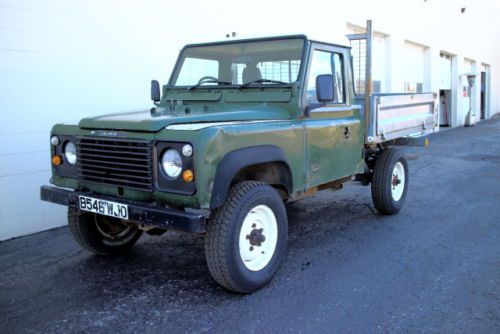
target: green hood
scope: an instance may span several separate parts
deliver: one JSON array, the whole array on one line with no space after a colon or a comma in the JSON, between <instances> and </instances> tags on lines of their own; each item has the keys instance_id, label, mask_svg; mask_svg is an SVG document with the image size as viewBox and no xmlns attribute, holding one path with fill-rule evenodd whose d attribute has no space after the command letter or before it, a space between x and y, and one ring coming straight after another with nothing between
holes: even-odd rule
<instances>
[{"instance_id":1,"label":"green hood","mask_svg":"<svg viewBox=\"0 0 500 334\"><path fill-rule=\"evenodd\" d=\"M241 121L268 120L277 120L290 118L290 114L286 109L264 105L257 105L250 109L243 109L221 110L206 112L194 106L189 106L189 113L186 113L186 108L177 106L176 109L182 109L182 112L177 111L171 112L162 108L157 108L156 113L149 110L134 112L118 113L82 119L79 124L79 128L94 129L105 129L150 132L157 132L169 125L210 122Z\"/></svg>"}]
</instances>

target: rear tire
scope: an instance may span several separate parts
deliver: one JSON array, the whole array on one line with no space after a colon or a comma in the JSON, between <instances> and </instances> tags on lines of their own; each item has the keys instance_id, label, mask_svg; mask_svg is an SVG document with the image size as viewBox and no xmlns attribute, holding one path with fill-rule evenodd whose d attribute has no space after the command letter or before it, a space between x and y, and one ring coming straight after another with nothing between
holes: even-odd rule
<instances>
[{"instance_id":1,"label":"rear tire","mask_svg":"<svg viewBox=\"0 0 500 334\"><path fill-rule=\"evenodd\" d=\"M263 287L272 279L279 267L285 255L287 238L287 219L286 210L281 197L275 189L265 183L252 181L244 181L232 187L224 204L214 211L207 223L207 230L205 240L205 252L209 271L218 284L227 289L235 292L250 293Z\"/></svg>"},{"instance_id":2,"label":"rear tire","mask_svg":"<svg viewBox=\"0 0 500 334\"><path fill-rule=\"evenodd\" d=\"M376 208L379 212L385 215L391 215L399 212L403 205L406 197L409 182L408 163L400 151L392 148L386 148L379 156L376 162L373 175L371 188L373 201Z\"/></svg>"},{"instance_id":3,"label":"rear tire","mask_svg":"<svg viewBox=\"0 0 500 334\"><path fill-rule=\"evenodd\" d=\"M123 253L129 250L137 241L143 232L135 226L130 225L116 218L93 214L93 213L81 211L75 208L68 207L68 223L72 234L75 240L85 249L99 255L115 255Z\"/></svg>"}]
</instances>

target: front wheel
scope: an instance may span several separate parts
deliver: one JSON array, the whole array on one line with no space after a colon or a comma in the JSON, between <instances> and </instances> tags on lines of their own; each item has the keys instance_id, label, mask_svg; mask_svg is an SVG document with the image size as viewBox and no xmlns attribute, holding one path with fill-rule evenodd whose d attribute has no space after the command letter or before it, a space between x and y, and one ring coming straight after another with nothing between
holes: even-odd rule
<instances>
[{"instance_id":1,"label":"front wheel","mask_svg":"<svg viewBox=\"0 0 500 334\"><path fill-rule=\"evenodd\" d=\"M261 288L269 282L276 272L285 254L287 237L287 220L286 209L280 196L275 189L264 183L252 181L245 181L234 186L230 191L224 204L215 211L207 223L207 228L205 248L206 257L209 270L215 280L226 289L237 292L249 293Z\"/></svg>"},{"instance_id":2,"label":"front wheel","mask_svg":"<svg viewBox=\"0 0 500 334\"><path fill-rule=\"evenodd\" d=\"M380 213L387 215L391 215L399 212L403 205L406 197L409 181L408 164L406 160L399 150L391 148L386 148L377 159L372 179L372 184L371 188L373 201L376 208Z\"/></svg>"},{"instance_id":3,"label":"front wheel","mask_svg":"<svg viewBox=\"0 0 500 334\"><path fill-rule=\"evenodd\" d=\"M114 255L122 253L130 249L136 242L142 234L142 230L131 224L117 218L104 216L88 212L84 212L72 207L68 207L68 223L71 232L75 240L85 249L99 255Z\"/></svg>"}]
</instances>

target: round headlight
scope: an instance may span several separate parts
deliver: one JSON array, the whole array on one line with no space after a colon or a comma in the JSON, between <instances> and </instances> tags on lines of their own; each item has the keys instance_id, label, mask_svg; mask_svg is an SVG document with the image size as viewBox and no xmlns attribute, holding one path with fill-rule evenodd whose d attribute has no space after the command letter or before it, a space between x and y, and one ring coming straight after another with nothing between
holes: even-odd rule
<instances>
[{"instance_id":1,"label":"round headlight","mask_svg":"<svg viewBox=\"0 0 500 334\"><path fill-rule=\"evenodd\" d=\"M77 160L76 149L74 143L69 141L64 146L63 151L67 162L71 165L75 165Z\"/></svg>"},{"instance_id":2,"label":"round headlight","mask_svg":"<svg viewBox=\"0 0 500 334\"><path fill-rule=\"evenodd\" d=\"M168 149L163 155L161 161L162 166L163 170L169 177L176 178L181 174L182 168L182 160L178 151L174 149Z\"/></svg>"}]
</instances>

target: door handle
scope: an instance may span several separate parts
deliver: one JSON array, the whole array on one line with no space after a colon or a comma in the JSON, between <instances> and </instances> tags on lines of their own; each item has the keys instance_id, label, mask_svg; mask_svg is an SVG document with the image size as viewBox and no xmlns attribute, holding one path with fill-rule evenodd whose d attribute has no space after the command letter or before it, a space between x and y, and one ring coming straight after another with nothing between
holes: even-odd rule
<instances>
[{"instance_id":1,"label":"door handle","mask_svg":"<svg viewBox=\"0 0 500 334\"><path fill-rule=\"evenodd\" d=\"M349 139L351 133L348 127L345 127L344 133L344 137L347 139Z\"/></svg>"}]
</instances>

